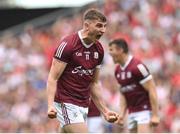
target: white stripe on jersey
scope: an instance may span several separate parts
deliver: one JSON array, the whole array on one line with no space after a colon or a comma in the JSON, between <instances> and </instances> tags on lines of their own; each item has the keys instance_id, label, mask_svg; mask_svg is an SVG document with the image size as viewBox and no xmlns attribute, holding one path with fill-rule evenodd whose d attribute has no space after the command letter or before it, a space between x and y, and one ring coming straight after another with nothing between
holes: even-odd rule
<instances>
[{"instance_id":1,"label":"white stripe on jersey","mask_svg":"<svg viewBox=\"0 0 180 134\"><path fill-rule=\"evenodd\" d=\"M60 56L58 56L60 51L62 47L65 43L66 42L62 42L59 46L56 52L56 56L58 57Z\"/></svg>"},{"instance_id":2,"label":"white stripe on jersey","mask_svg":"<svg viewBox=\"0 0 180 134\"><path fill-rule=\"evenodd\" d=\"M62 42L59 46L56 52L56 56L58 57L58 53L62 46L65 42Z\"/></svg>"},{"instance_id":3,"label":"white stripe on jersey","mask_svg":"<svg viewBox=\"0 0 180 134\"><path fill-rule=\"evenodd\" d=\"M152 75L149 75L149 76L139 82L141 84L143 84L148 81L152 79Z\"/></svg>"},{"instance_id":4,"label":"white stripe on jersey","mask_svg":"<svg viewBox=\"0 0 180 134\"><path fill-rule=\"evenodd\" d=\"M97 65L96 68L101 68L101 65Z\"/></svg>"},{"instance_id":5,"label":"white stripe on jersey","mask_svg":"<svg viewBox=\"0 0 180 134\"><path fill-rule=\"evenodd\" d=\"M143 76L145 77L149 74L147 70L144 66L143 64L138 64L137 67Z\"/></svg>"},{"instance_id":6,"label":"white stripe on jersey","mask_svg":"<svg viewBox=\"0 0 180 134\"><path fill-rule=\"evenodd\" d=\"M67 44L67 42L62 42L59 46L57 52L56 51L56 56L59 58L61 58L62 53L64 49Z\"/></svg>"}]
</instances>

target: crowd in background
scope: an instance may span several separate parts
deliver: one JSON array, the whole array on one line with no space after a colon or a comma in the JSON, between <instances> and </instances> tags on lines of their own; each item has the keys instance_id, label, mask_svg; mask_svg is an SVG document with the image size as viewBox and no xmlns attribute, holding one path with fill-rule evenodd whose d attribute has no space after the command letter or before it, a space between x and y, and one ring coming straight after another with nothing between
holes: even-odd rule
<instances>
[{"instance_id":1,"label":"crowd in background","mask_svg":"<svg viewBox=\"0 0 180 134\"><path fill-rule=\"evenodd\" d=\"M108 28L101 40L105 50L105 55L101 72L100 80L102 84L103 95L109 101L105 101L110 108L116 111L120 110L118 106L119 100L118 90L114 77L114 65L108 53L107 45L110 40L117 38L125 38L129 45L131 51L134 55L142 60L148 67L154 76L157 87L158 98L160 107L160 113L159 113L161 120L160 125L157 127L156 132L180 132L180 59L180 10L177 9L180 7L180 1L176 0L105 0L103 5L90 4L88 8L97 8L104 12L108 20ZM82 11L77 14L57 20L51 25L39 28L34 28L32 24L27 25L21 33L16 37L11 31L4 33L0 38L0 114L0 132L57 132L59 126L57 120L51 120L47 118L46 83L50 65L52 60L53 53L57 46L60 39L69 34L70 33L80 30L82 26ZM104 122L105 132L107 132L107 124ZM112 128L110 132L115 132Z\"/></svg>"}]
</instances>

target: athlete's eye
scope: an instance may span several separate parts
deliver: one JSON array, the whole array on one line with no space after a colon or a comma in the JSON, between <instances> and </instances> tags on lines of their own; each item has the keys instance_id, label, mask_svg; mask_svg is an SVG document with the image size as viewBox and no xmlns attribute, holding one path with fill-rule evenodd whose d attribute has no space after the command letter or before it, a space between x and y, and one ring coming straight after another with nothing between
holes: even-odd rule
<instances>
[{"instance_id":1,"label":"athlete's eye","mask_svg":"<svg viewBox=\"0 0 180 134\"><path fill-rule=\"evenodd\" d=\"M96 27L100 28L104 26L103 25L98 23L97 25L96 23Z\"/></svg>"}]
</instances>

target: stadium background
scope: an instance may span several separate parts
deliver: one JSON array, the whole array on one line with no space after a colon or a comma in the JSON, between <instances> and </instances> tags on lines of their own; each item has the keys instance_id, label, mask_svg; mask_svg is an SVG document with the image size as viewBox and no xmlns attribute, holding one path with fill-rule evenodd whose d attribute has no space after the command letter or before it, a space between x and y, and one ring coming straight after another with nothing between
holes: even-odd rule
<instances>
[{"instance_id":1,"label":"stadium background","mask_svg":"<svg viewBox=\"0 0 180 134\"><path fill-rule=\"evenodd\" d=\"M135 55L143 60L149 68L153 74L157 85L157 90L160 107L160 112L161 122L155 132L180 132L180 63L180 9L180 1L176 0L100 0L81 6L70 6L64 7L60 6L55 8L27 9L20 7L7 6L4 2L0 7L0 14L1 18L0 25L0 132L58 132L58 121L47 119L46 111L47 109L45 88L49 68L51 63L53 52L57 45L59 40L68 34L81 29L82 19L82 15L85 9L94 7L103 11L108 19L108 27L107 31L101 40L106 51L100 78L104 92L103 96L108 106L112 109L118 111L118 89L116 88L113 73L114 66L107 49L107 45L110 40L120 37L124 38L130 43L130 48ZM105 132L117 132L114 126L110 126L104 123Z\"/></svg>"}]
</instances>

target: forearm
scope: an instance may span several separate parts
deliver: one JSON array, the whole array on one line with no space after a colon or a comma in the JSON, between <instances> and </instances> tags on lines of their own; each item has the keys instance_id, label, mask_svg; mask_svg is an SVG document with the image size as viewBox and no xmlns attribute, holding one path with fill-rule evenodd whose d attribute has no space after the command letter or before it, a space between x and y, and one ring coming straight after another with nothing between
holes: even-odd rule
<instances>
[{"instance_id":1,"label":"forearm","mask_svg":"<svg viewBox=\"0 0 180 134\"><path fill-rule=\"evenodd\" d=\"M104 102L100 92L99 91L100 89L98 85L96 84L94 84L92 88L94 88L92 90L94 91L91 91L91 96L93 100L93 101L100 112L104 115L104 113L108 112L107 111L107 108Z\"/></svg>"},{"instance_id":2,"label":"forearm","mask_svg":"<svg viewBox=\"0 0 180 134\"><path fill-rule=\"evenodd\" d=\"M55 80L51 80L49 79L47 83L47 96L48 102L48 106L51 106L53 104L56 91L56 86L57 82Z\"/></svg>"},{"instance_id":3,"label":"forearm","mask_svg":"<svg viewBox=\"0 0 180 134\"><path fill-rule=\"evenodd\" d=\"M100 99L97 97L92 97L93 101L100 112L104 115L104 113L108 112L107 111L107 107L106 107L104 102Z\"/></svg>"},{"instance_id":4,"label":"forearm","mask_svg":"<svg viewBox=\"0 0 180 134\"><path fill-rule=\"evenodd\" d=\"M127 109L127 104L124 96L122 95L121 94L120 101L120 114L118 114L122 117L124 117Z\"/></svg>"},{"instance_id":5,"label":"forearm","mask_svg":"<svg viewBox=\"0 0 180 134\"><path fill-rule=\"evenodd\" d=\"M152 115L153 115L157 116L158 114L158 103L156 89L155 91L156 87L153 79L150 80L143 84L144 89L148 91L149 95L150 102L152 110Z\"/></svg>"},{"instance_id":6,"label":"forearm","mask_svg":"<svg viewBox=\"0 0 180 134\"><path fill-rule=\"evenodd\" d=\"M47 92L48 106L52 106L52 104L53 104L56 91L57 82L59 78L64 70L67 64L67 63L62 62L55 59L53 59L51 68L49 74L47 84Z\"/></svg>"},{"instance_id":7,"label":"forearm","mask_svg":"<svg viewBox=\"0 0 180 134\"><path fill-rule=\"evenodd\" d=\"M120 105L120 114L119 115L123 117L125 116L126 110L127 109L126 105Z\"/></svg>"},{"instance_id":8,"label":"forearm","mask_svg":"<svg viewBox=\"0 0 180 134\"><path fill-rule=\"evenodd\" d=\"M152 89L149 93L150 100L152 111L152 115L158 115L158 103L156 91L152 91Z\"/></svg>"}]
</instances>

